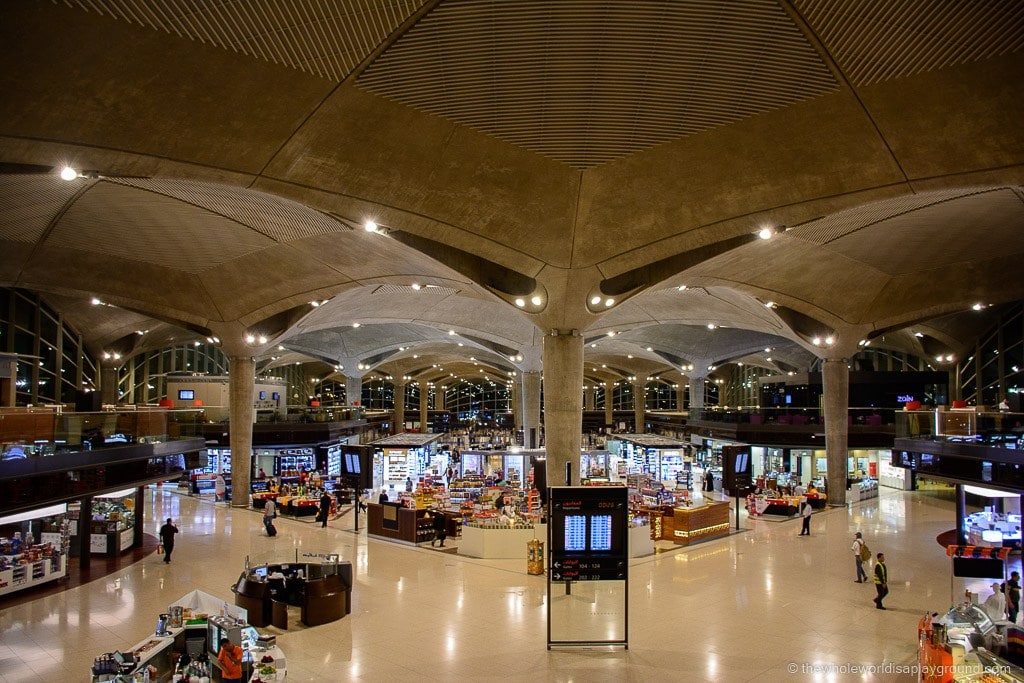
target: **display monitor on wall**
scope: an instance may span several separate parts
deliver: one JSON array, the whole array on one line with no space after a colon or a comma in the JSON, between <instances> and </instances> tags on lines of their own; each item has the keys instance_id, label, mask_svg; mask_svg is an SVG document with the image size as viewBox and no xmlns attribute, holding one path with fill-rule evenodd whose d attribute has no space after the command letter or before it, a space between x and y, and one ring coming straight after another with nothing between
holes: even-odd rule
<instances>
[{"instance_id":1,"label":"display monitor on wall","mask_svg":"<svg viewBox=\"0 0 1024 683\"><path fill-rule=\"evenodd\" d=\"M277 401L281 398L279 392L273 392L272 395L272 400Z\"/></svg>"},{"instance_id":2,"label":"display monitor on wall","mask_svg":"<svg viewBox=\"0 0 1024 683\"><path fill-rule=\"evenodd\" d=\"M266 400L266 395L267 397L266 391L260 391L258 396L258 400L262 400L260 401Z\"/></svg>"},{"instance_id":3,"label":"display monitor on wall","mask_svg":"<svg viewBox=\"0 0 1024 683\"><path fill-rule=\"evenodd\" d=\"M195 399L194 390L190 389L180 389L178 392L178 400L185 401L191 401Z\"/></svg>"}]
</instances>

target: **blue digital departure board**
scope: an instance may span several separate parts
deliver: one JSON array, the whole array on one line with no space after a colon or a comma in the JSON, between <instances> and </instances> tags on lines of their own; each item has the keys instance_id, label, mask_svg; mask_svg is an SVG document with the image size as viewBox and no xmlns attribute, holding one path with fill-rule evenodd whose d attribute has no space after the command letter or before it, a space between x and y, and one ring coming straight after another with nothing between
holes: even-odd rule
<instances>
[{"instance_id":1,"label":"blue digital departure board","mask_svg":"<svg viewBox=\"0 0 1024 683\"><path fill-rule=\"evenodd\" d=\"M587 549L586 543L587 537L587 517L583 515L568 515L565 517L564 530L564 539L565 537L564 549L568 552L581 552Z\"/></svg>"},{"instance_id":2,"label":"blue digital departure board","mask_svg":"<svg viewBox=\"0 0 1024 683\"><path fill-rule=\"evenodd\" d=\"M592 551L610 551L612 547L612 519L611 515L592 515L590 518L590 540L589 549Z\"/></svg>"}]
</instances>

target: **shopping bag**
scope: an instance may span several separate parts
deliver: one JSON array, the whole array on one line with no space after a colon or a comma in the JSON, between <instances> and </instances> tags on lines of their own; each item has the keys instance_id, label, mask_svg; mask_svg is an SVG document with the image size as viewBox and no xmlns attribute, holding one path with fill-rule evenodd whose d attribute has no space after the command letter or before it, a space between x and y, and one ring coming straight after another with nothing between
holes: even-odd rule
<instances>
[{"instance_id":1,"label":"shopping bag","mask_svg":"<svg viewBox=\"0 0 1024 683\"><path fill-rule=\"evenodd\" d=\"M158 548L157 550L158 554L164 554L165 551L164 547L165 546L161 543L158 544Z\"/></svg>"}]
</instances>

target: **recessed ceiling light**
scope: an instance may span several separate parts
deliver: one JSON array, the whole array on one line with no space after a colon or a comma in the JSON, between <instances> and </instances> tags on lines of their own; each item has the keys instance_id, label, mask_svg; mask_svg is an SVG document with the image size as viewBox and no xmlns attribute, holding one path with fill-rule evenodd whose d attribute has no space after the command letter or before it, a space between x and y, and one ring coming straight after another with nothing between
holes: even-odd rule
<instances>
[{"instance_id":1,"label":"recessed ceiling light","mask_svg":"<svg viewBox=\"0 0 1024 683\"><path fill-rule=\"evenodd\" d=\"M533 296L531 299L531 303L535 306L539 306L542 304L543 300L540 296Z\"/></svg>"},{"instance_id":2,"label":"recessed ceiling light","mask_svg":"<svg viewBox=\"0 0 1024 683\"><path fill-rule=\"evenodd\" d=\"M716 325L713 323L709 323L708 322L707 327L709 330L713 330L716 329Z\"/></svg>"},{"instance_id":3,"label":"recessed ceiling light","mask_svg":"<svg viewBox=\"0 0 1024 683\"><path fill-rule=\"evenodd\" d=\"M78 176L78 172L74 169L69 166L64 166L60 172L60 176L63 180L68 181L75 180Z\"/></svg>"},{"instance_id":4,"label":"recessed ceiling light","mask_svg":"<svg viewBox=\"0 0 1024 683\"><path fill-rule=\"evenodd\" d=\"M352 325L353 328L357 328L361 327L361 323L357 322L352 323Z\"/></svg>"},{"instance_id":5,"label":"recessed ceiling light","mask_svg":"<svg viewBox=\"0 0 1024 683\"><path fill-rule=\"evenodd\" d=\"M370 220L365 222L364 227L367 232L377 232L378 226L374 221Z\"/></svg>"},{"instance_id":6,"label":"recessed ceiling light","mask_svg":"<svg viewBox=\"0 0 1024 683\"><path fill-rule=\"evenodd\" d=\"M766 227L761 228L757 234L760 239L765 240L770 239L775 233L774 228L766 226Z\"/></svg>"},{"instance_id":7,"label":"recessed ceiling light","mask_svg":"<svg viewBox=\"0 0 1024 683\"><path fill-rule=\"evenodd\" d=\"M514 302L516 306L521 308L525 306L526 301L522 298L515 298Z\"/></svg>"},{"instance_id":8,"label":"recessed ceiling light","mask_svg":"<svg viewBox=\"0 0 1024 683\"><path fill-rule=\"evenodd\" d=\"M607 298L604 303L605 307L609 307L613 306L615 302L615 298Z\"/></svg>"},{"instance_id":9,"label":"recessed ceiling light","mask_svg":"<svg viewBox=\"0 0 1024 683\"><path fill-rule=\"evenodd\" d=\"M601 300L601 296L593 296L590 301L591 305L597 306L596 305L600 304Z\"/></svg>"}]
</instances>

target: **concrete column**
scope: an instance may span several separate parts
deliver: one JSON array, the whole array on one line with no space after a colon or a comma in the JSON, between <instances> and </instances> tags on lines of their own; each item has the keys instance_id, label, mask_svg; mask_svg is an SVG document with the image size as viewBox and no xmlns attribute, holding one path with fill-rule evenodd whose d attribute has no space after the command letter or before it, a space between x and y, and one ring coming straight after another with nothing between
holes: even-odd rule
<instances>
[{"instance_id":1,"label":"concrete column","mask_svg":"<svg viewBox=\"0 0 1024 683\"><path fill-rule=\"evenodd\" d=\"M827 494L829 504L835 506L845 505L848 467L848 427L849 373L848 360L844 358L823 360L823 405L824 411L827 466Z\"/></svg>"},{"instance_id":2,"label":"concrete column","mask_svg":"<svg viewBox=\"0 0 1024 683\"><path fill-rule=\"evenodd\" d=\"M426 380L420 382L419 410L420 414L420 429L421 433L429 433L429 412L428 408L429 390Z\"/></svg>"},{"instance_id":3,"label":"concrete column","mask_svg":"<svg viewBox=\"0 0 1024 683\"><path fill-rule=\"evenodd\" d=\"M400 380L394 382L394 403L392 433L395 434L404 432L405 414L405 395L406 385L404 380Z\"/></svg>"},{"instance_id":4,"label":"concrete column","mask_svg":"<svg viewBox=\"0 0 1024 683\"><path fill-rule=\"evenodd\" d=\"M691 416L696 416L703 410L704 404L706 376L690 376L689 380L690 400L688 408L690 412Z\"/></svg>"},{"instance_id":5,"label":"concrete column","mask_svg":"<svg viewBox=\"0 0 1024 683\"><path fill-rule=\"evenodd\" d=\"M584 388L584 409L587 411L594 411L595 399L596 386L589 386Z\"/></svg>"},{"instance_id":6,"label":"concrete column","mask_svg":"<svg viewBox=\"0 0 1024 683\"><path fill-rule=\"evenodd\" d=\"M252 462L252 432L254 417L254 400L255 361L251 356L231 356L229 360L230 439L232 490L231 507L248 508Z\"/></svg>"},{"instance_id":7,"label":"concrete column","mask_svg":"<svg viewBox=\"0 0 1024 683\"><path fill-rule=\"evenodd\" d=\"M361 405L362 391L362 376L354 376L346 375L345 381L346 393L346 403L350 406Z\"/></svg>"},{"instance_id":8,"label":"concrete column","mask_svg":"<svg viewBox=\"0 0 1024 683\"><path fill-rule=\"evenodd\" d=\"M686 385L682 384L677 384L675 389L676 397L676 410L680 411L684 410L685 404L685 399Z\"/></svg>"},{"instance_id":9,"label":"concrete column","mask_svg":"<svg viewBox=\"0 0 1024 683\"><path fill-rule=\"evenodd\" d=\"M605 418L605 425L614 429L614 405L613 400L614 388L614 384L611 380L604 383L604 391L605 400L604 404Z\"/></svg>"},{"instance_id":10,"label":"concrete column","mask_svg":"<svg viewBox=\"0 0 1024 683\"><path fill-rule=\"evenodd\" d=\"M446 387L440 384L435 384L435 409L444 411L446 409Z\"/></svg>"},{"instance_id":11,"label":"concrete column","mask_svg":"<svg viewBox=\"0 0 1024 683\"><path fill-rule=\"evenodd\" d=\"M116 365L101 364L100 373L100 380L101 400L103 404L115 404L119 403L117 376L118 369Z\"/></svg>"},{"instance_id":12,"label":"concrete column","mask_svg":"<svg viewBox=\"0 0 1024 683\"><path fill-rule=\"evenodd\" d=\"M632 385L634 397L634 420L635 426L634 433L641 434L645 432L646 397L645 390L645 382L641 380L635 380Z\"/></svg>"},{"instance_id":13,"label":"concrete column","mask_svg":"<svg viewBox=\"0 0 1024 683\"><path fill-rule=\"evenodd\" d=\"M582 417L582 398L584 341L582 336L572 333L545 336L543 349L545 438L547 462L547 481L549 486L572 485L577 487L580 483L580 460ZM566 462L571 464L571 481L566 482L565 473Z\"/></svg>"},{"instance_id":14,"label":"concrete column","mask_svg":"<svg viewBox=\"0 0 1024 683\"><path fill-rule=\"evenodd\" d=\"M540 440L541 390L541 373L536 371L522 373L523 414L524 442L527 448L537 448Z\"/></svg>"},{"instance_id":15,"label":"concrete column","mask_svg":"<svg viewBox=\"0 0 1024 683\"><path fill-rule=\"evenodd\" d=\"M144 535L143 531L146 522L151 520L145 520L145 493L146 489L143 485L136 488L135 501L135 522L133 532L133 545L136 547L141 547L144 539Z\"/></svg>"},{"instance_id":16,"label":"concrete column","mask_svg":"<svg viewBox=\"0 0 1024 683\"><path fill-rule=\"evenodd\" d=\"M510 386L510 401L512 406L513 420L513 425L514 431L521 431L523 428L523 416L522 395L518 381L513 381Z\"/></svg>"}]
</instances>

